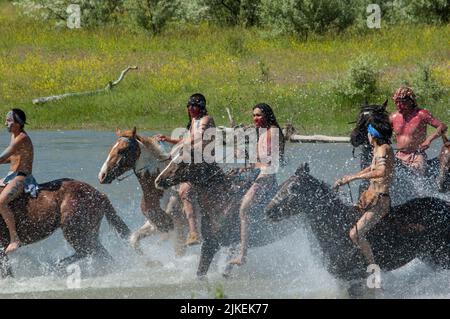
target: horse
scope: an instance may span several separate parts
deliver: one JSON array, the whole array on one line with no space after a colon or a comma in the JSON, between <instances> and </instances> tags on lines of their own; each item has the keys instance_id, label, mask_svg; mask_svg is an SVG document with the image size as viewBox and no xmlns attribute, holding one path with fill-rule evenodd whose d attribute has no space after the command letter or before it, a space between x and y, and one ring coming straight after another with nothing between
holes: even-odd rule
<instances>
[{"instance_id":1,"label":"horse","mask_svg":"<svg viewBox=\"0 0 450 319\"><path fill-rule=\"evenodd\" d=\"M334 191L326 184L311 175L307 164L301 164L293 176L287 179L280 187L278 192L266 207L265 213L268 218L275 222L300 214L311 228L325 257L328 271L333 275L345 281L361 280L367 276L366 270L367 264L359 249L354 244L349 237L349 230L357 221L360 215L356 208L344 204L339 198L338 193ZM405 265L416 257L436 268L450 269L450 203L438 198L425 197L414 199L398 206L393 206L388 214L366 235L372 247L376 263L382 270L389 271L396 269Z\"/></svg>"},{"instance_id":2,"label":"horse","mask_svg":"<svg viewBox=\"0 0 450 319\"><path fill-rule=\"evenodd\" d=\"M197 271L197 275L200 279L205 276L216 253L223 247L230 247L227 261L231 260L236 252L240 241L240 227L239 208L241 199L257 177L259 170L254 170L241 175L232 170L229 175L216 163L208 163L204 161L200 163L191 162L180 160L182 154L178 153L156 179L155 183L158 188L165 189L184 182L190 182L198 195L198 199L201 215L201 232L202 236L201 253ZM297 225L291 221L287 223L274 224L265 219L263 215L263 208L249 215L249 248L263 246L274 242L294 232ZM227 277L230 273L232 266L228 264L222 276Z\"/></svg>"},{"instance_id":3,"label":"horse","mask_svg":"<svg viewBox=\"0 0 450 319\"><path fill-rule=\"evenodd\" d=\"M135 126L132 130L119 131L121 129L116 129L117 140L109 150L107 158L102 166L97 178L101 184L110 184L113 180L117 179L126 172L132 170L137 178L142 189L141 210L147 221L136 231L130 236L130 241L137 253L143 254L139 244L142 239L158 232L165 234L174 229L176 233L175 251L178 256L184 254L185 248L183 243L187 229L187 222L185 217L181 210L181 205L178 194L173 191L169 192L169 198L166 211L162 209L160 203L163 197L164 192L156 188L154 183L156 178L160 172L165 166L166 160L169 156L155 137L144 137L137 135Z\"/></svg>"},{"instance_id":4,"label":"horse","mask_svg":"<svg viewBox=\"0 0 450 319\"><path fill-rule=\"evenodd\" d=\"M31 197L30 194L24 193L8 204L14 216L18 233L22 246L34 243L46 238L60 227L64 237L76 252L72 255L63 259L58 263L58 267L64 267L81 259L90 256L97 257L106 261L112 259L99 240L99 230L104 214L107 220L123 239L129 236L130 230L116 212L106 195L102 193L89 184L71 179L66 178L51 181L40 185L37 197ZM0 276L3 278L12 274L7 255L1 249L0 254ZM5 248L9 243L9 232L3 219L0 219L0 245Z\"/></svg>"},{"instance_id":5,"label":"horse","mask_svg":"<svg viewBox=\"0 0 450 319\"><path fill-rule=\"evenodd\" d=\"M354 148L361 146L362 150L360 157L361 170L370 165L372 160L372 148L368 140L367 131L367 127L370 119L376 118L380 118L385 121L389 121L389 114L386 110L388 100L381 105L370 105L366 104L362 106L358 115L355 128L351 131L350 139L351 143ZM426 180L436 180L436 186L440 192L444 192L450 189L448 185L450 180L450 161L448 158L450 150L450 145L445 135L441 135L444 143L438 156L427 161L425 176ZM400 160L396 159L395 175L392 187L393 200L406 199L416 197L416 186L414 182L417 178L417 174L410 168L404 165ZM360 193L368 187L368 181L363 181L360 186Z\"/></svg>"}]
</instances>

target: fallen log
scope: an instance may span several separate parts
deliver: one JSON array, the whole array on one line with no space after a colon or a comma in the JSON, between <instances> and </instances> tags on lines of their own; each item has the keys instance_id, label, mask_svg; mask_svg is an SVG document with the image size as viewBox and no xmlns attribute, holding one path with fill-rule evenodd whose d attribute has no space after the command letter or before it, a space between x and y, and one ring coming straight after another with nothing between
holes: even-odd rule
<instances>
[{"instance_id":1,"label":"fallen log","mask_svg":"<svg viewBox=\"0 0 450 319\"><path fill-rule=\"evenodd\" d=\"M347 137L326 136L324 135L314 135L308 136L295 134L290 136L289 141L291 142L312 143L349 143L351 138Z\"/></svg>"},{"instance_id":2,"label":"fallen log","mask_svg":"<svg viewBox=\"0 0 450 319\"><path fill-rule=\"evenodd\" d=\"M59 95L55 95L46 97L42 97L31 100L33 104L43 104L51 101L60 100L69 97L78 96L91 95L111 90L114 87L120 83L123 79L126 73L130 70L135 70L139 68L136 66L129 66L124 70L122 71L119 77L116 81L111 81L103 88L97 90L91 91L71 93L67 93Z\"/></svg>"}]
</instances>

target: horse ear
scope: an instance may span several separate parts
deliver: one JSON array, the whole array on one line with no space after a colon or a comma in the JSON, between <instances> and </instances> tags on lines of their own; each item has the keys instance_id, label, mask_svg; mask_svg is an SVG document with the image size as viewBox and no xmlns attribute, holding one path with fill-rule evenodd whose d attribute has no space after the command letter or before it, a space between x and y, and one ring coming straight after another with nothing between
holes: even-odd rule
<instances>
[{"instance_id":1,"label":"horse ear","mask_svg":"<svg viewBox=\"0 0 450 319\"><path fill-rule=\"evenodd\" d=\"M133 137L137 136L136 135L136 127L133 127L132 134Z\"/></svg>"},{"instance_id":2,"label":"horse ear","mask_svg":"<svg viewBox=\"0 0 450 319\"><path fill-rule=\"evenodd\" d=\"M120 132L120 128L117 127L116 130L116 135L119 136L120 136L121 130Z\"/></svg>"},{"instance_id":3,"label":"horse ear","mask_svg":"<svg viewBox=\"0 0 450 319\"><path fill-rule=\"evenodd\" d=\"M297 169L295 173L296 176L299 176L303 174L304 172L309 173L309 167L308 163L303 163L305 164L300 164L300 165Z\"/></svg>"},{"instance_id":4,"label":"horse ear","mask_svg":"<svg viewBox=\"0 0 450 319\"><path fill-rule=\"evenodd\" d=\"M384 106L382 107L386 110L387 105L388 103L388 99L386 99L382 106Z\"/></svg>"}]
</instances>

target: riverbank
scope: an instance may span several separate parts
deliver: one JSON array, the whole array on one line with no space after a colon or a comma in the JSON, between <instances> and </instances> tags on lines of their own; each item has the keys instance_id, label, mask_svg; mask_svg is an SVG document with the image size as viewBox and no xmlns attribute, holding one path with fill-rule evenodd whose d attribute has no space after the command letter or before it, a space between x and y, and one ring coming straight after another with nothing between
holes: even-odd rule
<instances>
[{"instance_id":1,"label":"riverbank","mask_svg":"<svg viewBox=\"0 0 450 319\"><path fill-rule=\"evenodd\" d=\"M173 26L159 36L150 37L142 33L132 33L116 27L93 30L57 28L53 25L21 17L11 4L3 3L0 8L0 112L6 112L8 108L15 106L23 108L28 114L31 129L84 129L107 130L137 126L139 130L166 130L185 125L187 119L185 104L190 94L201 91L207 98L209 113L213 115L218 125L227 125L229 121L224 107L230 107L237 122L249 122L251 118L251 107L262 100L272 105L281 125L290 122L303 134L347 135L351 128L347 123L356 119L359 101L347 99L339 95L336 88L343 81L353 60L361 56L373 56L380 74L377 92L371 96L371 103L381 103L390 97L395 89L405 81L411 82L416 78L420 63L432 63L432 73L437 81L448 88L450 81L448 40L450 26L402 26L372 30L359 34L350 32L336 36L330 35L312 38L306 42L287 36L271 36L257 29L223 28L208 25L190 26ZM57 94L94 90L104 87L110 81L116 80L122 70L129 65L137 65L139 70L129 72L123 81L111 91L91 96L72 98L40 105L32 105L32 99ZM450 122L448 89L444 96L436 100L421 101L443 122ZM389 111L395 108L390 100Z\"/></svg>"}]
</instances>

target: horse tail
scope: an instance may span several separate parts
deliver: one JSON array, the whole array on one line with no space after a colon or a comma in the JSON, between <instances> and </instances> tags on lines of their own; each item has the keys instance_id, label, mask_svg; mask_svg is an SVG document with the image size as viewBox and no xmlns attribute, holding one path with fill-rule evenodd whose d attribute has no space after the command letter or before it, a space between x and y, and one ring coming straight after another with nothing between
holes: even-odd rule
<instances>
[{"instance_id":1,"label":"horse tail","mask_svg":"<svg viewBox=\"0 0 450 319\"><path fill-rule=\"evenodd\" d=\"M108 222L118 233L121 238L128 240L129 236L130 236L131 232L129 228L118 214L108 199L106 198L107 199L105 202L106 206L105 215Z\"/></svg>"}]
</instances>

